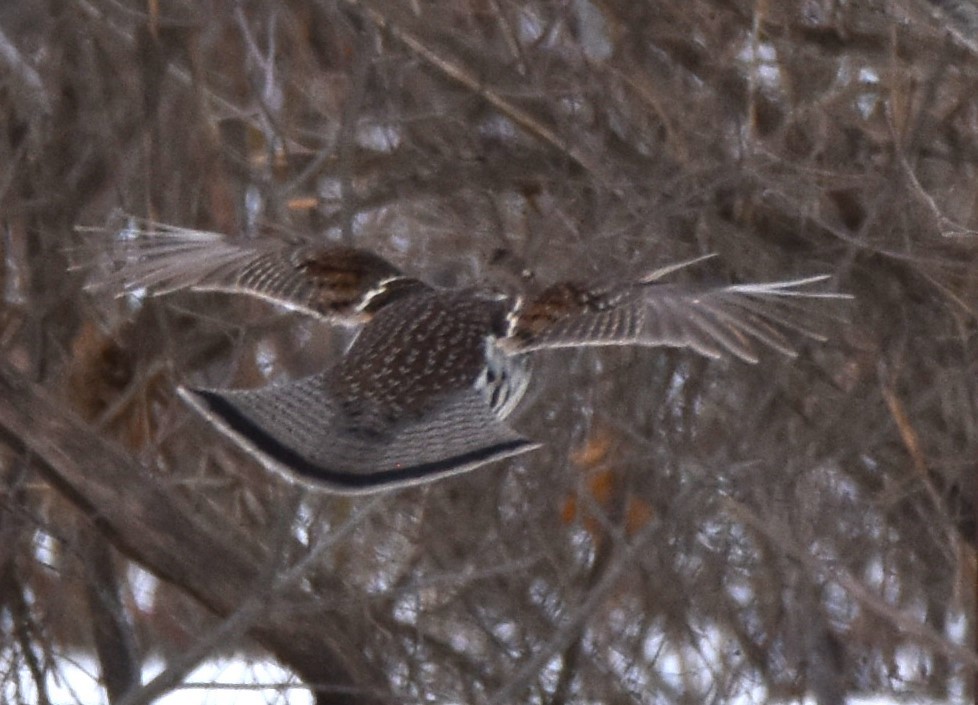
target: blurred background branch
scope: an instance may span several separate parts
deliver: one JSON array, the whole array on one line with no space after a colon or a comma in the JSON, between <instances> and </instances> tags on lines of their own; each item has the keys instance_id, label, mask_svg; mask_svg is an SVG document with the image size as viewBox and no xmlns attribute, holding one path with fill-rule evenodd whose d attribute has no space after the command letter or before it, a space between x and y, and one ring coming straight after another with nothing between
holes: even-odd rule
<instances>
[{"instance_id":1,"label":"blurred background branch","mask_svg":"<svg viewBox=\"0 0 978 705\"><path fill-rule=\"evenodd\" d=\"M28 0L0 5L0 559L0 701L50 702L71 660L90 662L107 701L141 697L147 662L172 663L167 689L182 676L187 653L278 660L318 702L490 702L504 694L529 703L774 701L809 697L824 705L866 694L962 701L975 695L975 543L978 532L975 233L978 229L978 65L973 2L670 0L473 1L301 0L273 3L120 0ZM809 345L795 361L768 355L757 365L708 361L680 351L595 350L542 352L515 426L546 448L510 462L375 500L301 495L229 446L178 402L175 385L257 386L317 371L341 352L349 337L260 303L217 295L111 299L82 293L83 283L105 271L68 269L80 248L97 263L123 229L118 212L250 238L293 233L372 249L411 273L447 286L543 287L562 278L611 283L708 252L719 254L697 272L716 282L777 280L826 273L857 299L827 343ZM219 644L208 642L263 586L272 594ZM301 563L304 573L291 584L261 581Z\"/></svg>"}]
</instances>

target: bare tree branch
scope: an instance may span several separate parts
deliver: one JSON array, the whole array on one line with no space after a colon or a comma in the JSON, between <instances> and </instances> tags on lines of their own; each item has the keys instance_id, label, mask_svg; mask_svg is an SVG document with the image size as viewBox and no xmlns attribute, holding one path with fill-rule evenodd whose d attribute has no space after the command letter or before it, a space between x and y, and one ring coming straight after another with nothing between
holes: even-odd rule
<instances>
[{"instance_id":1,"label":"bare tree branch","mask_svg":"<svg viewBox=\"0 0 978 705\"><path fill-rule=\"evenodd\" d=\"M189 592L218 615L231 615L261 581L262 567L268 565L268 547L235 529L204 503L193 508L115 448L94 436L84 424L66 413L49 396L7 366L0 366L0 425L15 444L37 455L48 478L102 529L122 551L162 577ZM345 628L336 622L336 617L325 603L321 614L291 615L285 612L265 614L251 634L312 685L323 689L322 702L382 702L375 687L384 680L353 651L345 652L322 641L323 632L342 633ZM260 602L245 612L261 608Z\"/></svg>"}]
</instances>

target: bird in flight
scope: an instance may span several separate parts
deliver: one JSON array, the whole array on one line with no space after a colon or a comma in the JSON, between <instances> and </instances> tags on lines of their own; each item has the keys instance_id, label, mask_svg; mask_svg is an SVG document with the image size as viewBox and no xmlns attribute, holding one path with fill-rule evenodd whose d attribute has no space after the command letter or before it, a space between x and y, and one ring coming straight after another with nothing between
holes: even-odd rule
<instances>
[{"instance_id":1,"label":"bird in flight","mask_svg":"<svg viewBox=\"0 0 978 705\"><path fill-rule=\"evenodd\" d=\"M768 347L793 357L792 336L824 340L811 321L825 315L825 301L852 297L811 287L829 279L825 275L787 281L710 287L664 281L669 274L710 256L670 265L630 282L592 289L572 282L557 283L532 296L508 296L477 288L443 289L408 275L373 252L346 246L277 239L238 242L216 233L152 224L144 230L126 230L112 247L122 267L88 287L159 296L182 290L243 294L263 299L332 324L360 328L344 356L317 374L293 381L245 390L180 387L178 393L221 432L269 468L306 483L340 493L356 494L427 482L540 447L505 423L529 384L527 354L544 349L597 346L685 347L712 358L731 356L756 364L758 347Z\"/></svg>"}]
</instances>

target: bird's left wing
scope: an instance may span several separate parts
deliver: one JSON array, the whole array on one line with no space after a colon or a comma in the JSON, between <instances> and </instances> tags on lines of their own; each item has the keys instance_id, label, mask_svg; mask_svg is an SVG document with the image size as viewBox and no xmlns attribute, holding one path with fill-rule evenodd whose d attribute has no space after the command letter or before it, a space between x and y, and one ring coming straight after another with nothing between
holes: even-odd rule
<instances>
[{"instance_id":1,"label":"bird's left wing","mask_svg":"<svg viewBox=\"0 0 978 705\"><path fill-rule=\"evenodd\" d=\"M790 335L800 335L819 340L825 339L820 330L831 315L825 308L834 301L852 298L848 295L808 288L828 280L828 275L787 281L711 287L661 283L651 276L638 282L602 290L591 290L569 283L558 284L519 304L511 314L508 335L503 344L511 354L551 348L620 345L686 347L713 358L731 355L751 363L757 362L757 346L769 347L791 356L797 354Z\"/></svg>"},{"instance_id":2,"label":"bird's left wing","mask_svg":"<svg viewBox=\"0 0 978 705\"><path fill-rule=\"evenodd\" d=\"M88 284L87 289L119 294L143 290L156 297L180 290L211 291L247 295L267 300L284 307L338 323L359 323L369 317L369 311L398 289L426 287L420 281L406 276L389 262L369 251L340 245L323 245L303 241L274 238L232 240L222 234L148 222L145 227L131 227L120 230L109 245L101 247L109 271ZM92 268L93 256L87 256L87 267Z\"/></svg>"}]
</instances>

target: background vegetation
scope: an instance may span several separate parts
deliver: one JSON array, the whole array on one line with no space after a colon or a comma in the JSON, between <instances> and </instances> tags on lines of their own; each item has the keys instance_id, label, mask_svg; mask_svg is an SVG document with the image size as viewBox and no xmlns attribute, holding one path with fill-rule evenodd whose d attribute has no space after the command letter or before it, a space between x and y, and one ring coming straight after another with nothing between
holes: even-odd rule
<instances>
[{"instance_id":1,"label":"background vegetation","mask_svg":"<svg viewBox=\"0 0 978 705\"><path fill-rule=\"evenodd\" d=\"M736 0L293 0L271 3L224 0L29 0L0 3L0 700L43 703L68 658L93 657L108 701L142 703L174 687L202 659L231 651L278 659L322 703L725 703L736 697L832 704L867 692L962 701L973 694L978 382L978 279L978 9L968 0L801 0L789 3ZM372 248L412 273L443 283L517 286L525 268L534 287L563 278L613 282L707 251L721 255L698 273L716 281L769 280L824 273L857 298L825 344L808 345L794 361L771 353L758 365L707 361L687 352L619 349L551 352L537 357L535 383L515 426L547 444L543 451L426 487L354 500L293 488L231 448L174 397L178 382L251 386L315 370L343 348L343 336L256 302L213 295L115 301L83 294L84 272L69 271L68 247L109 247L110 235L74 232L77 225L116 227L118 212L254 238L292 231ZM159 680L143 682L140 664L156 655L171 666Z\"/></svg>"}]
</instances>

